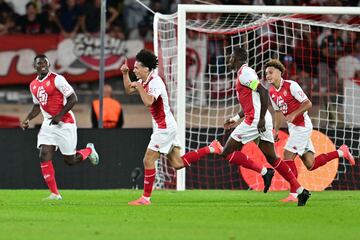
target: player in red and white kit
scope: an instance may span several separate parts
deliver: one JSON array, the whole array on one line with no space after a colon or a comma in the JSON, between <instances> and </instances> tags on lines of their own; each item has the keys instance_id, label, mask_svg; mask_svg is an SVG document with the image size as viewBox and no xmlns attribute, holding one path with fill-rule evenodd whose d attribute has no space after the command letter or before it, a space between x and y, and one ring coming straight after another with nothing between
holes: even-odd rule
<instances>
[{"instance_id":1,"label":"player in red and white kit","mask_svg":"<svg viewBox=\"0 0 360 240\"><path fill-rule=\"evenodd\" d=\"M136 200L128 203L131 205L151 205L150 198L152 191L156 173L155 162L162 154L166 155L170 165L176 169L180 169L200 160L201 157L211 153L220 154L222 150L221 144L215 139L210 145L199 149L195 151L186 153L182 157L180 154L180 144L177 138L177 124L169 106L169 100L165 84L161 78L153 71L157 68L158 62L157 57L151 52L147 50L141 50L136 56L136 60L134 66L134 72L139 81L131 82L129 76L129 69L126 62L120 67L123 74L124 87L127 94L138 92L144 104L149 110L152 116L153 133L145 154L144 161L144 166L145 170L144 177L144 191L143 196Z\"/></svg>"},{"instance_id":2,"label":"player in red and white kit","mask_svg":"<svg viewBox=\"0 0 360 240\"><path fill-rule=\"evenodd\" d=\"M37 77L30 84L30 89L33 99L33 106L31 111L21 123L23 129L29 128L29 121L37 116L41 111L44 119L38 135L37 146L40 150L40 154L41 170L46 183L51 193L47 199L52 200L61 200L62 198L58 190L55 178L55 173L52 162L54 152L59 148L66 164L73 165L81 162L87 158L89 158L92 164L97 165L99 162L99 157L94 147L94 143L88 143L86 148L76 151L77 139L77 129L74 115L71 110L77 101L77 97L73 89L63 76L57 74L49 71L50 64L48 58L44 55L39 55L34 58L33 65L37 72Z\"/></svg>"},{"instance_id":3,"label":"player in red and white kit","mask_svg":"<svg viewBox=\"0 0 360 240\"><path fill-rule=\"evenodd\" d=\"M347 159L351 165L355 165L354 159L347 146L343 145L336 151L321 154L314 158L315 151L311 139L311 135L313 128L313 126L307 112L312 106L311 102L303 91L299 84L291 80L285 80L280 76L285 72L285 68L279 60L273 59L265 64L266 81L271 84L269 89L269 93L272 104L275 111L275 140L277 140L277 135L281 125L282 115L285 116L288 126L289 136L284 153L284 160L297 178L297 171L294 160L297 154L299 155L307 169L311 171L316 169L324 165L328 162L339 157L343 157ZM281 201L285 202L296 201L296 189L291 188L289 196Z\"/></svg>"},{"instance_id":4,"label":"player in red and white kit","mask_svg":"<svg viewBox=\"0 0 360 240\"><path fill-rule=\"evenodd\" d=\"M260 83L259 79L255 71L247 65L247 51L243 48L235 47L230 59L230 64L231 68L237 71L236 90L238 99L242 109L242 112L231 119L227 120L224 125L225 128L230 128L236 125L240 118L244 114L245 118L233 131L224 148L222 154L230 163L249 168L262 173L261 167L253 165L256 164L247 157L241 150L244 144L259 138L258 146L268 161L290 184L294 188L298 194L298 206L304 206L310 196L310 192L301 186L289 168L276 154L274 146L274 141L272 131L273 128L271 116L267 109L268 105L268 92ZM264 192L268 191L265 184Z\"/></svg>"}]
</instances>

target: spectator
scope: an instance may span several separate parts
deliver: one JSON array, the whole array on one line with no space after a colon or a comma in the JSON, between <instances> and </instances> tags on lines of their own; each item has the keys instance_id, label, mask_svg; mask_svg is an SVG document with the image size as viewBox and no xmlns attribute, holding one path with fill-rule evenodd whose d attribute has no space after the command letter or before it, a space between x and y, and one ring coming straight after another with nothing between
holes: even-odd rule
<instances>
[{"instance_id":1,"label":"spectator","mask_svg":"<svg viewBox=\"0 0 360 240\"><path fill-rule=\"evenodd\" d=\"M112 97L112 88L110 85L106 84L104 85L103 94L103 127L106 128L122 128L124 121L122 108L120 103ZM93 128L97 128L98 126L98 122L100 114L100 104L99 99L97 99L93 101L92 106L92 111L91 116Z\"/></svg>"},{"instance_id":2,"label":"spectator","mask_svg":"<svg viewBox=\"0 0 360 240\"><path fill-rule=\"evenodd\" d=\"M54 33L59 33L60 31L59 23L58 19L56 15L56 10L57 6L53 4L44 4L46 5L42 5L42 10L39 16L41 27L41 28L40 32L43 33L49 34Z\"/></svg>"},{"instance_id":3,"label":"spectator","mask_svg":"<svg viewBox=\"0 0 360 240\"><path fill-rule=\"evenodd\" d=\"M125 29L126 33L128 33L133 29L137 27L139 22L143 20L147 13L147 11L145 8L135 1L131 0L124 0L124 7L123 18L124 26L127 28Z\"/></svg>"},{"instance_id":4,"label":"spectator","mask_svg":"<svg viewBox=\"0 0 360 240\"><path fill-rule=\"evenodd\" d=\"M126 40L126 38L125 34L123 30L122 24L118 22L114 23L116 24L111 25L109 31L109 35L110 37L122 40Z\"/></svg>"},{"instance_id":5,"label":"spectator","mask_svg":"<svg viewBox=\"0 0 360 240\"><path fill-rule=\"evenodd\" d=\"M86 5L85 4L83 17L81 23L81 27L84 33L89 34L94 33L98 33L100 30L100 17L101 0L91 0L91 2ZM112 7L114 6L108 4L106 13L107 12L109 13L106 18L107 18L106 23L106 30L107 28L108 30L111 25L117 18L119 14L115 7Z\"/></svg>"},{"instance_id":6,"label":"spectator","mask_svg":"<svg viewBox=\"0 0 360 240\"><path fill-rule=\"evenodd\" d=\"M338 59L336 63L336 69L339 80L343 83L344 93L344 123L352 125L358 125L360 120L359 114L360 106L359 98L360 92L360 60L356 58L356 54L360 52L360 49L355 47L360 45L355 43L347 46L346 49L346 55ZM356 41L360 44L360 39Z\"/></svg>"},{"instance_id":7,"label":"spectator","mask_svg":"<svg viewBox=\"0 0 360 240\"><path fill-rule=\"evenodd\" d=\"M66 0L58 12L57 15L59 26L61 33L66 37L70 37L70 38L74 37L77 32L79 31L81 22L81 18L83 14L83 9L80 5L76 3L76 0Z\"/></svg>"},{"instance_id":8,"label":"spectator","mask_svg":"<svg viewBox=\"0 0 360 240\"><path fill-rule=\"evenodd\" d=\"M337 34L337 32L333 32L332 34L324 38L320 46L320 62L318 66L318 72L320 81L320 85L322 92L338 92L337 81L335 71L336 60L342 55L343 51L343 41Z\"/></svg>"},{"instance_id":9,"label":"spectator","mask_svg":"<svg viewBox=\"0 0 360 240\"><path fill-rule=\"evenodd\" d=\"M128 39L131 40L142 40L145 42L152 42L153 40L153 34L149 25L144 21L140 21L137 28L132 30L129 35Z\"/></svg>"},{"instance_id":10,"label":"spectator","mask_svg":"<svg viewBox=\"0 0 360 240\"><path fill-rule=\"evenodd\" d=\"M30 2L26 4L26 14L19 17L19 18L16 25L17 25L17 31L22 33L29 34L40 34L42 29L41 27L41 23L39 14L37 14L36 5L32 2Z\"/></svg>"},{"instance_id":11,"label":"spectator","mask_svg":"<svg viewBox=\"0 0 360 240\"><path fill-rule=\"evenodd\" d=\"M10 5L3 0L0 0L0 35L3 35L9 33L13 29L15 25L14 21L14 17L15 15L13 10Z\"/></svg>"},{"instance_id":12,"label":"spectator","mask_svg":"<svg viewBox=\"0 0 360 240\"><path fill-rule=\"evenodd\" d=\"M321 100L329 113L329 117L334 120L342 118L337 116L336 117L337 111L334 107L334 103L336 104L342 102L342 99L337 99L337 95L343 93L342 82L338 81L339 80L336 75L335 68L336 62L338 58L342 55L343 51L343 40L338 36L337 32L333 32L332 34L324 38L320 46L320 61L318 65L318 75L320 86L320 96L322 96Z\"/></svg>"}]
</instances>

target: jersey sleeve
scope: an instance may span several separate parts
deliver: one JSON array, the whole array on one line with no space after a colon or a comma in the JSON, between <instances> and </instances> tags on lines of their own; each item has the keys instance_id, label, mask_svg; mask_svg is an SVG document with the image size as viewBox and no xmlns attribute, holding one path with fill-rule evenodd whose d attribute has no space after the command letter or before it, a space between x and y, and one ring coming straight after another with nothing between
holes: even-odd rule
<instances>
[{"instance_id":1,"label":"jersey sleeve","mask_svg":"<svg viewBox=\"0 0 360 240\"><path fill-rule=\"evenodd\" d=\"M280 110L278 106L276 104L270 96L269 98L273 108L275 111L279 111Z\"/></svg>"},{"instance_id":2,"label":"jersey sleeve","mask_svg":"<svg viewBox=\"0 0 360 240\"><path fill-rule=\"evenodd\" d=\"M245 68L241 74L240 73L239 79L240 83L245 86L255 91L260 83L259 79L257 75L254 70L250 68Z\"/></svg>"},{"instance_id":3,"label":"jersey sleeve","mask_svg":"<svg viewBox=\"0 0 360 240\"><path fill-rule=\"evenodd\" d=\"M160 96L164 83L163 84L162 80L158 77L149 82L148 94L152 96L156 99Z\"/></svg>"},{"instance_id":4,"label":"jersey sleeve","mask_svg":"<svg viewBox=\"0 0 360 240\"><path fill-rule=\"evenodd\" d=\"M38 100L30 90L32 96L33 104L38 105L40 104Z\"/></svg>"},{"instance_id":5,"label":"jersey sleeve","mask_svg":"<svg viewBox=\"0 0 360 240\"><path fill-rule=\"evenodd\" d=\"M301 88L298 83L294 82L292 82L290 86L290 90L292 95L293 95L295 99L299 101L301 103L308 99L308 98Z\"/></svg>"},{"instance_id":6,"label":"jersey sleeve","mask_svg":"<svg viewBox=\"0 0 360 240\"><path fill-rule=\"evenodd\" d=\"M69 97L70 95L74 93L74 89L71 86L66 80L63 76L59 75L58 74L55 78L55 86L65 97Z\"/></svg>"}]
</instances>

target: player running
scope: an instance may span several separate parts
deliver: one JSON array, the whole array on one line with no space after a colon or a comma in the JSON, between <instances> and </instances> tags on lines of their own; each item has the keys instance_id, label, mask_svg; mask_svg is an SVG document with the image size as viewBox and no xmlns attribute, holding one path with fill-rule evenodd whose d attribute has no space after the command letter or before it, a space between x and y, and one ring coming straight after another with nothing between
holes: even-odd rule
<instances>
[{"instance_id":1,"label":"player running","mask_svg":"<svg viewBox=\"0 0 360 240\"><path fill-rule=\"evenodd\" d=\"M129 76L129 69L126 61L121 67L123 75L124 87L127 94L131 94L137 92L140 96L145 106L148 107L152 117L153 132L144 157L144 166L145 170L144 177L144 191L142 196L138 199L127 203L130 205L151 205L150 199L156 174L155 162L162 154L166 155L169 164L176 169L180 169L198 161L204 156L211 153L220 154L222 150L221 144L216 140L212 141L210 145L188 153L182 156L180 154L180 144L177 138L177 124L173 115L170 109L168 96L164 82L154 71L158 65L158 59L153 53L147 50L141 50L136 56L136 60L134 66L134 72L139 81L131 82Z\"/></svg>"},{"instance_id":2,"label":"player running","mask_svg":"<svg viewBox=\"0 0 360 240\"><path fill-rule=\"evenodd\" d=\"M48 58L44 55L37 55L34 59L33 65L37 72L37 77L30 84L30 90L33 100L33 106L31 111L21 123L23 129L29 128L29 122L41 112L43 116L43 122L38 135L37 146L40 150L40 159L41 171L45 181L51 193L47 199L52 200L61 200L62 198L58 190L55 178L55 173L52 161L54 153L59 147L65 163L71 166L81 162L87 158L89 158L92 164L97 165L99 162L99 157L94 147L94 143L88 143L86 148L76 151L77 139L77 129L74 115L71 110L77 101L77 97L73 89L64 77L53 72L49 71L50 64Z\"/></svg>"},{"instance_id":3,"label":"player running","mask_svg":"<svg viewBox=\"0 0 360 240\"><path fill-rule=\"evenodd\" d=\"M260 138L258 146L268 161L290 184L294 188L298 194L298 206L304 206L310 196L310 192L301 186L289 168L276 154L274 146L274 140L272 132L273 127L271 116L267 109L268 105L268 92L260 83L259 79L255 71L247 65L248 58L247 51L243 48L238 47L234 49L230 59L230 66L237 71L236 90L239 102L246 118L234 129L223 150L222 155L231 163L245 166L254 164L241 150L244 144ZM238 115L225 123L225 127L229 128L235 125L240 118ZM259 166L256 171L260 171Z\"/></svg>"},{"instance_id":4,"label":"player running","mask_svg":"<svg viewBox=\"0 0 360 240\"><path fill-rule=\"evenodd\" d=\"M343 145L336 151L321 154L315 157L315 151L311 139L311 135L313 128L313 126L307 112L312 106L311 102L303 91L299 84L291 80L285 80L281 77L285 71L285 68L279 60L273 59L265 64L266 81L271 84L269 89L269 93L272 105L275 111L275 140L278 140L278 133L282 120L282 115L284 115L288 125L289 137L285 148L283 158L297 178L297 171L294 160L298 154L301 159L308 170L312 171L324 165L328 162L339 157L343 157L349 161L350 165L355 165L355 161L347 146ZM297 197L296 189L291 187L289 196L281 201L286 202L297 202Z\"/></svg>"}]
</instances>

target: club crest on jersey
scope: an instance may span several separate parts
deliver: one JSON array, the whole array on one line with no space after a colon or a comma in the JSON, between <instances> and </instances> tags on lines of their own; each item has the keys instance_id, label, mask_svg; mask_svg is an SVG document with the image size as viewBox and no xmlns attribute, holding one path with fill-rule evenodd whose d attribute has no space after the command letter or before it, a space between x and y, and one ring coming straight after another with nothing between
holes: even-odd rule
<instances>
[{"instance_id":1,"label":"club crest on jersey","mask_svg":"<svg viewBox=\"0 0 360 240\"><path fill-rule=\"evenodd\" d=\"M50 81L47 81L46 84L47 87L50 86Z\"/></svg>"},{"instance_id":2,"label":"club crest on jersey","mask_svg":"<svg viewBox=\"0 0 360 240\"><path fill-rule=\"evenodd\" d=\"M284 97L285 96L287 96L287 91L285 89L283 92Z\"/></svg>"}]
</instances>

